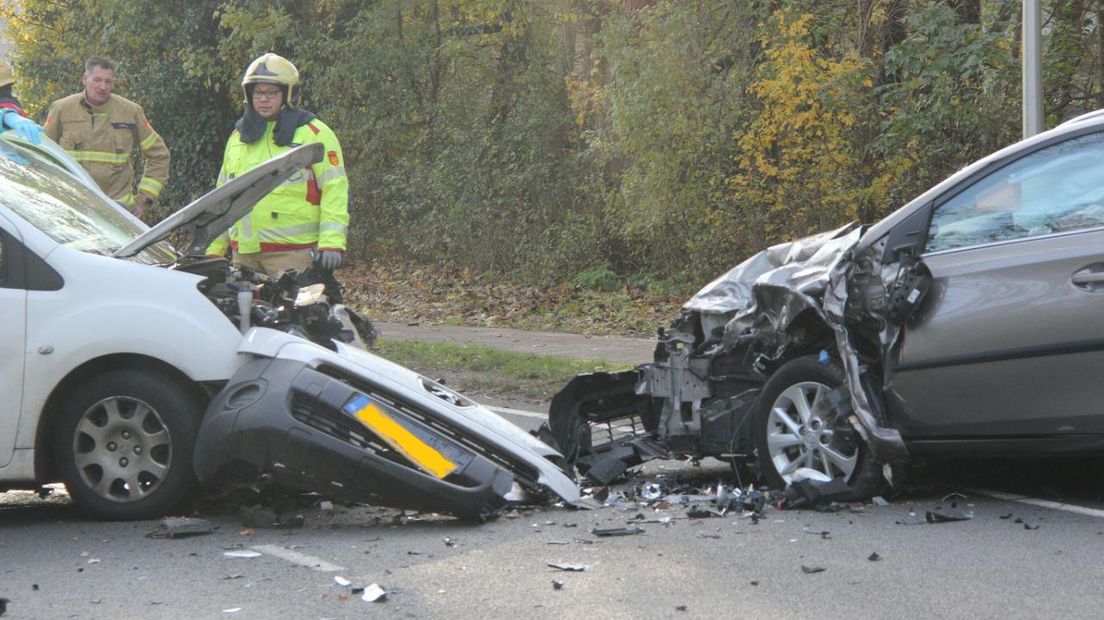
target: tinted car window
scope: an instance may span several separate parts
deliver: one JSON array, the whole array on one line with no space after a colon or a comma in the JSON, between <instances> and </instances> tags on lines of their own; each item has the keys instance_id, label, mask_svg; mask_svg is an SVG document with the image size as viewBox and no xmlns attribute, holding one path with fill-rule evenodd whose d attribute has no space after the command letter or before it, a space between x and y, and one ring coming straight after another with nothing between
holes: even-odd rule
<instances>
[{"instance_id":1,"label":"tinted car window","mask_svg":"<svg viewBox=\"0 0 1104 620\"><path fill-rule=\"evenodd\" d=\"M142 234L144 230L77 180L40 155L0 139L0 203L32 224L57 242L82 251L100 254L109 254ZM138 258L144 262L169 262L175 257L163 249L157 249Z\"/></svg>"},{"instance_id":2,"label":"tinted car window","mask_svg":"<svg viewBox=\"0 0 1104 620\"><path fill-rule=\"evenodd\" d=\"M1034 152L990 174L936 209L930 227L927 251L932 252L1055 233L1104 226L1104 134L1096 133L1069 140Z\"/></svg>"}]
</instances>

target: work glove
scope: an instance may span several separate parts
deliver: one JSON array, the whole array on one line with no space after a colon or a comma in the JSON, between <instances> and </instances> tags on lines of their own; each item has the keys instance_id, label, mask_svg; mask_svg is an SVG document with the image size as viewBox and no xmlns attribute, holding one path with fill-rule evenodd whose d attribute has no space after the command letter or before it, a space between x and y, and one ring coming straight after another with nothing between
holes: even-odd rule
<instances>
[{"instance_id":1,"label":"work glove","mask_svg":"<svg viewBox=\"0 0 1104 620\"><path fill-rule=\"evenodd\" d=\"M339 250L322 250L316 257L316 265L326 271L332 272L340 266L342 261L342 252Z\"/></svg>"},{"instance_id":2,"label":"work glove","mask_svg":"<svg viewBox=\"0 0 1104 620\"><path fill-rule=\"evenodd\" d=\"M134 207L131 212L138 218L142 218L147 209L152 207L154 201L151 197L140 193L136 195Z\"/></svg>"},{"instance_id":3,"label":"work glove","mask_svg":"<svg viewBox=\"0 0 1104 620\"><path fill-rule=\"evenodd\" d=\"M3 124L15 131L23 139L31 143L36 145L41 143L41 134L44 128L14 111L6 111L3 116Z\"/></svg>"}]
</instances>

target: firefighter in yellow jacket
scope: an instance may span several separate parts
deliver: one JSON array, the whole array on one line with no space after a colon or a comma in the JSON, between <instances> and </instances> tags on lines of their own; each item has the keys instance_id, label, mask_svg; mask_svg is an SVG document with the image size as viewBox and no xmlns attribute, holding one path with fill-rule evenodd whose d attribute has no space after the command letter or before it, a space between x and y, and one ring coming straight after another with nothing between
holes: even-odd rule
<instances>
[{"instance_id":1,"label":"firefighter in yellow jacket","mask_svg":"<svg viewBox=\"0 0 1104 620\"><path fill-rule=\"evenodd\" d=\"M333 131L312 114L293 105L298 98L299 73L292 63L277 54L267 53L254 60L248 67L242 81L248 107L227 142L218 181L219 185L296 146L321 141L325 153L323 160L298 172L254 205L252 211L208 247L207 254L222 256L230 246L235 265L249 267L276 277L287 269L306 270L313 262L330 273L340 265L345 248L348 221L348 184L341 147Z\"/></svg>"},{"instance_id":2,"label":"firefighter in yellow jacket","mask_svg":"<svg viewBox=\"0 0 1104 620\"><path fill-rule=\"evenodd\" d=\"M165 143L149 123L139 105L113 93L117 64L109 58L91 57L86 62L82 80L84 91L56 101L51 105L44 126L46 135L67 151L83 166L106 194L139 215L156 201L169 177L170 153ZM141 150L145 161L143 173L135 192L132 153L136 144Z\"/></svg>"}]
</instances>

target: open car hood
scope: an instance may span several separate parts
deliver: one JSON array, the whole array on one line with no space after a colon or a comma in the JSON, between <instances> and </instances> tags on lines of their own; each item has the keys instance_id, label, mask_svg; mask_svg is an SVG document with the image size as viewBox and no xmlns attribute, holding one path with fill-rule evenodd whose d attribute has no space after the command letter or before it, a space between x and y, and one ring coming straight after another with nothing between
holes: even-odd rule
<instances>
[{"instance_id":1,"label":"open car hood","mask_svg":"<svg viewBox=\"0 0 1104 620\"><path fill-rule=\"evenodd\" d=\"M322 143L313 143L298 147L267 161L246 173L207 193L162 221L127 245L114 252L113 256L123 258L133 256L150 246L167 238L170 234L179 230L188 236L184 251L189 254L202 253L215 237L228 229L238 220L249 213L254 204L302 168L321 161L324 149Z\"/></svg>"}]
</instances>

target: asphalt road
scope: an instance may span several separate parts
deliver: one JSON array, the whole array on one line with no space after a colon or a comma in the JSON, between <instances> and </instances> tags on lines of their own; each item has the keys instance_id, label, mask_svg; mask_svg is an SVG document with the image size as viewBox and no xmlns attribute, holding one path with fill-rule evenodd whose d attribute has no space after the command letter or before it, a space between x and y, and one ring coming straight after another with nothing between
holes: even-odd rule
<instances>
[{"instance_id":1,"label":"asphalt road","mask_svg":"<svg viewBox=\"0 0 1104 620\"><path fill-rule=\"evenodd\" d=\"M297 508L305 525L288 530L247 527L235 502L206 502L199 511L218 528L211 534L179 539L150 538L159 522L103 523L85 520L63 496L42 500L25 492L0 495L0 597L11 599L5 618L495 618L516 617L669 618L728 617L839 618L920 615L932 617L1096 618L1104 598L1097 586L1104 577L1098 554L1104 543L1104 512L1083 514L990 497L966 488L957 508L973 514L969 521L921 525L925 510L938 504L951 487L932 483L886 506L860 505L832 513L766 510L758 524L734 512L722 518L689 519L683 506L656 507L626 499L592 512L550 507L514 511L493 522L474 525L435 515L404 515L391 509L339 505L328 511L307 500ZM629 492L644 481L687 479L692 485L709 487L732 477L724 464L709 460L700 465L655 461L620 489ZM366 602L352 589L376 583L391 592L383 602ZM643 534L599 539L592 528L641 527ZM540 422L532 415L506 415L524 428ZM547 563L585 565L583 572L560 572ZM227 557L242 550L255 557Z\"/></svg>"},{"instance_id":2,"label":"asphalt road","mask_svg":"<svg viewBox=\"0 0 1104 620\"><path fill-rule=\"evenodd\" d=\"M616 499L600 510L582 511L552 506L511 511L494 521L477 525L439 516L344 504L324 510L316 498L302 498L291 513L304 516L301 528L267 529L242 518L242 502L208 499L196 512L216 527L211 533L177 540L152 537L160 522L104 523L84 519L62 492L44 500L31 493L0 493L0 598L11 599L3 618L347 618L376 617L443 618L718 618L722 617L833 618L917 616L963 618L1097 618L1103 605L1104 564L1097 558L1104 545L1103 485L1096 480L1100 462L1051 462L953 464L918 472L909 491L889 504L845 506L838 512L765 510L758 523L738 512L717 518L689 519L686 507ZM651 462L618 490L629 495L643 482L661 481L674 488L678 482L712 491L717 483L732 484L728 466L710 459L702 463ZM970 520L935 524L924 523L925 513L953 491L963 493L955 508L973 516ZM544 413L497 401L508 419L525 428L536 428ZM355 588L377 584L390 592L383 602L366 602ZM599 539L593 528L640 527L642 534ZM562 572L548 563L586 566L581 572ZM481 337L511 340L492 333Z\"/></svg>"}]
</instances>

